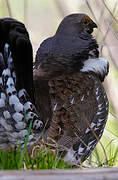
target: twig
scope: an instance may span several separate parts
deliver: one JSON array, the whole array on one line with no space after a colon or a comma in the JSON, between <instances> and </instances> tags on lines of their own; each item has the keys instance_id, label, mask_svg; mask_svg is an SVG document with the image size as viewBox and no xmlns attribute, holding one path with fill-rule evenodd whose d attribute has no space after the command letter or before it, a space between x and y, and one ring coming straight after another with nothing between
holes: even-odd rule
<instances>
[{"instance_id":1,"label":"twig","mask_svg":"<svg viewBox=\"0 0 118 180\"><path fill-rule=\"evenodd\" d=\"M114 16L106 4L104 0L102 0L103 3L106 8L112 17L116 22L118 25L118 21ZM116 3L117 3L117 2L116 1Z\"/></svg>"},{"instance_id":2,"label":"twig","mask_svg":"<svg viewBox=\"0 0 118 180\"><path fill-rule=\"evenodd\" d=\"M55 4L56 4L60 12L62 17L66 16L68 11L66 7L65 8L65 3L63 1L63 5L59 0L55 0Z\"/></svg>"},{"instance_id":3,"label":"twig","mask_svg":"<svg viewBox=\"0 0 118 180\"><path fill-rule=\"evenodd\" d=\"M105 34L103 38L103 41L104 43L107 36L110 29L110 25L112 24L112 18L111 21L110 20L109 24L107 24L107 29ZM117 6L117 2L116 4L115 2L112 14L114 14ZM103 44L103 42L100 50L101 55L102 54ZM106 21L106 20L104 18L104 22L108 23Z\"/></svg>"},{"instance_id":4,"label":"twig","mask_svg":"<svg viewBox=\"0 0 118 180\"><path fill-rule=\"evenodd\" d=\"M114 64L117 68L118 70L118 65L116 64L111 52L111 51L108 45L107 44L105 39L104 42L105 46L106 45L110 58L112 59ZM94 18L97 23L98 24L99 24L95 16L91 7L88 1L89 0L86 0L86 3L90 11ZM99 29L101 34L103 35L101 36L104 36L102 31L100 25L99 25Z\"/></svg>"},{"instance_id":5,"label":"twig","mask_svg":"<svg viewBox=\"0 0 118 180\"><path fill-rule=\"evenodd\" d=\"M5 0L8 11L9 17L13 17L12 14L12 13L9 1L7 0Z\"/></svg>"},{"instance_id":6,"label":"twig","mask_svg":"<svg viewBox=\"0 0 118 180\"><path fill-rule=\"evenodd\" d=\"M24 0L24 22L27 27L27 13L28 5L27 0Z\"/></svg>"},{"instance_id":7,"label":"twig","mask_svg":"<svg viewBox=\"0 0 118 180\"><path fill-rule=\"evenodd\" d=\"M102 7L102 8L98 22L101 22L102 18L103 17L105 12L104 7ZM98 25L98 30L96 36L96 40L98 38L99 32L99 27Z\"/></svg>"}]
</instances>

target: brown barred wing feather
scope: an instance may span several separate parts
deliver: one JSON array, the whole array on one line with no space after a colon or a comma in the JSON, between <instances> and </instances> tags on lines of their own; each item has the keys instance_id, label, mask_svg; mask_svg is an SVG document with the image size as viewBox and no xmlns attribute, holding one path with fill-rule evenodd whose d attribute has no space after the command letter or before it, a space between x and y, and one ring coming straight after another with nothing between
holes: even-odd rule
<instances>
[{"instance_id":1,"label":"brown barred wing feather","mask_svg":"<svg viewBox=\"0 0 118 180\"><path fill-rule=\"evenodd\" d=\"M54 80L49 81L50 90L50 94L53 110L53 116L51 124L47 134L48 139L52 139L58 144L59 150L59 154L64 152L65 160L72 161L77 164L86 159L93 150L101 137L105 126L108 114L108 102L106 94L102 85L99 79L92 73L77 73L75 74L71 74L67 76L59 77Z\"/></svg>"}]
</instances>

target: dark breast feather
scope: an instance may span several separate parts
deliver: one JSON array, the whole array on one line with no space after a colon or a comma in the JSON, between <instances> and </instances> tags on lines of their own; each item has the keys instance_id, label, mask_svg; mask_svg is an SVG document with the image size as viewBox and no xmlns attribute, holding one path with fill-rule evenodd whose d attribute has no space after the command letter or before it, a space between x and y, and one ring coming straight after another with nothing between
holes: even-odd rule
<instances>
[{"instance_id":1,"label":"dark breast feather","mask_svg":"<svg viewBox=\"0 0 118 180\"><path fill-rule=\"evenodd\" d=\"M98 45L95 39L92 38L83 40L80 37L76 38L63 37L53 36L53 37L46 39L40 46L37 52L36 57L35 68L41 67L38 69L44 69L42 70L48 73L54 72L54 78L56 74L55 72L62 71L64 72L66 69L66 73L68 71L79 71L83 65L83 61L84 61L90 58L98 58L99 54L98 47ZM94 53L92 56L89 54L92 50Z\"/></svg>"}]
</instances>

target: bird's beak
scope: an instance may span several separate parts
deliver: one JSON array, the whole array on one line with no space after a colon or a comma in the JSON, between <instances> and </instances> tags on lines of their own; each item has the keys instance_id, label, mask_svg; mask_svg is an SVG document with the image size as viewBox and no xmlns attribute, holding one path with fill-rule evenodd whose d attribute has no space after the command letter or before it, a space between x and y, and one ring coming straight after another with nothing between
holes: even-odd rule
<instances>
[{"instance_id":1,"label":"bird's beak","mask_svg":"<svg viewBox=\"0 0 118 180\"><path fill-rule=\"evenodd\" d=\"M92 21L91 20L91 24L90 22L92 28L97 28L98 27L97 24Z\"/></svg>"},{"instance_id":2,"label":"bird's beak","mask_svg":"<svg viewBox=\"0 0 118 180\"><path fill-rule=\"evenodd\" d=\"M98 28L97 27L96 23L95 23L91 20L88 26L87 33L91 34L92 33L94 28Z\"/></svg>"}]
</instances>

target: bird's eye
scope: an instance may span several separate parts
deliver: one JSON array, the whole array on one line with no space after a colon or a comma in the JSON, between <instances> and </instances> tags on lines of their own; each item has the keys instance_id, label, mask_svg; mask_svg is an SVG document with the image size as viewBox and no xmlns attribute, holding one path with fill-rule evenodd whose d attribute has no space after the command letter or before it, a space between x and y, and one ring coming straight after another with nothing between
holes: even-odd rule
<instances>
[{"instance_id":1,"label":"bird's eye","mask_svg":"<svg viewBox=\"0 0 118 180\"><path fill-rule=\"evenodd\" d=\"M85 25L89 24L89 21L85 19L83 22Z\"/></svg>"},{"instance_id":2,"label":"bird's eye","mask_svg":"<svg viewBox=\"0 0 118 180\"><path fill-rule=\"evenodd\" d=\"M91 19L87 16L83 18L82 21L83 24L88 25L90 23Z\"/></svg>"}]
</instances>

